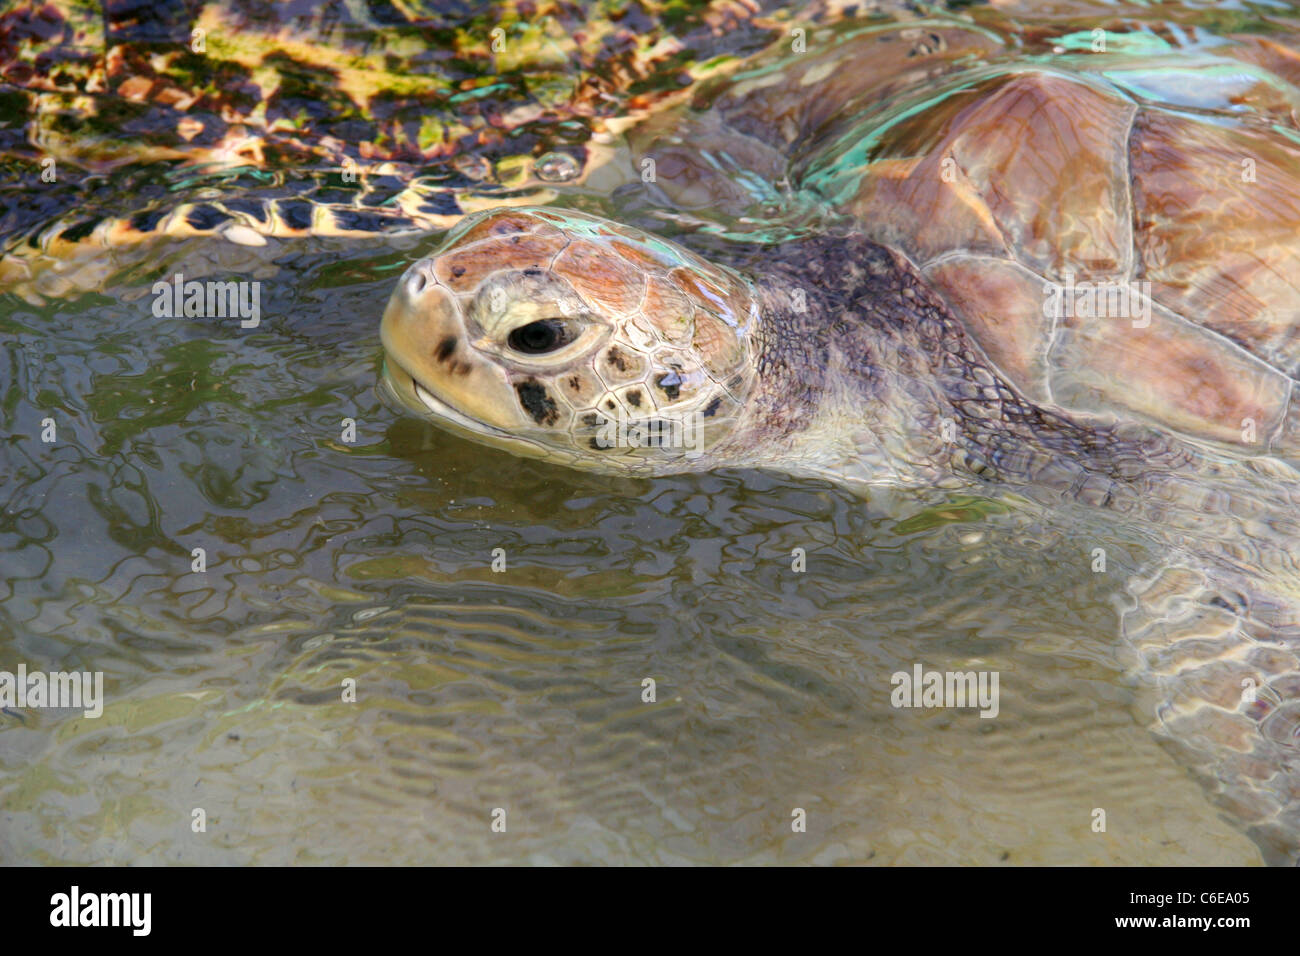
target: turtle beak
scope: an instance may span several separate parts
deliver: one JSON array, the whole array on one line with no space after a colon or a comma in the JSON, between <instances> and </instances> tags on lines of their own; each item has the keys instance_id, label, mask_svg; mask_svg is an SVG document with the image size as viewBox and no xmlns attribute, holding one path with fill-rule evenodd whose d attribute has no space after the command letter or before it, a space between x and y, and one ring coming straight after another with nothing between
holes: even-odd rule
<instances>
[{"instance_id":1,"label":"turtle beak","mask_svg":"<svg viewBox=\"0 0 1300 956\"><path fill-rule=\"evenodd\" d=\"M454 294L438 282L430 259L423 259L411 266L399 281L386 309L381 324L381 340L385 349L387 381L404 405L427 417L446 418L466 428L480 432L485 426L510 432L526 425L503 369L480 354L469 340L462 310Z\"/></svg>"}]
</instances>

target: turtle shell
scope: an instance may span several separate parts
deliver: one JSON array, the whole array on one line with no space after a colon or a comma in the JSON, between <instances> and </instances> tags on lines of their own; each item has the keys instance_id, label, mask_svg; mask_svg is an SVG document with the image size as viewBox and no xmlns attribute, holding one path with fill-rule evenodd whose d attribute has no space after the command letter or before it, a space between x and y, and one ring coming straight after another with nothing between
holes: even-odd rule
<instances>
[{"instance_id":1,"label":"turtle shell","mask_svg":"<svg viewBox=\"0 0 1300 956\"><path fill-rule=\"evenodd\" d=\"M997 368L1030 399L1078 417L1141 418L1199 440L1268 449L1300 447L1290 399L1300 365L1300 139L1296 126L1300 91L1262 65L1259 45L1227 45L1214 55L1171 50L1143 56L1063 51L1041 57L998 60L988 33L971 27L927 30L899 27L855 35L826 53L751 72L734 90L709 106L729 111L733 125L760 137L762 121L791 141L796 157L791 179L848 213L868 236L902 251L946 299ZM795 97L814 106L804 127L789 105Z\"/></svg>"}]
</instances>

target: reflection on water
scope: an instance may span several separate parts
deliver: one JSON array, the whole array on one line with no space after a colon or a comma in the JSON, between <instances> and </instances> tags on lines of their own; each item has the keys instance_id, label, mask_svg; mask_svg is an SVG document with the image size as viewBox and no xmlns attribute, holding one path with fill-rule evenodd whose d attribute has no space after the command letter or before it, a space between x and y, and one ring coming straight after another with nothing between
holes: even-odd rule
<instances>
[{"instance_id":1,"label":"reflection on water","mask_svg":"<svg viewBox=\"0 0 1300 956\"><path fill-rule=\"evenodd\" d=\"M305 863L537 862L1258 863L1259 851L1215 813L1200 789L1134 718L1116 646L1115 593L1146 547L1083 515L1052 523L1016 502L864 501L826 484L736 472L636 481L578 474L470 444L392 412L378 396L378 319L397 273L430 239L283 243L263 249L263 324L250 332L222 320L155 319L141 287L179 267L203 275L225 251L205 240L172 247L155 273L111 280L100 294L71 295L38 307L6 294L1 300L0 669L104 671L108 703L97 721L66 710L0 712L0 862ZM890 675L920 662L926 669L1000 672L1000 715L890 707ZM1109 552L1109 571L1092 573L1091 548ZM1107 810L1107 832L1092 832L1093 808ZM807 811L807 833L791 832L795 808ZM39 440L45 418L57 425L57 442ZM205 550L206 572L191 571L195 548ZM195 808L206 813L207 832L192 832ZM356 442L343 441L343 419L356 421ZM505 810L506 833L491 830L496 809ZM792 570L796 548L806 552L807 572Z\"/></svg>"}]
</instances>

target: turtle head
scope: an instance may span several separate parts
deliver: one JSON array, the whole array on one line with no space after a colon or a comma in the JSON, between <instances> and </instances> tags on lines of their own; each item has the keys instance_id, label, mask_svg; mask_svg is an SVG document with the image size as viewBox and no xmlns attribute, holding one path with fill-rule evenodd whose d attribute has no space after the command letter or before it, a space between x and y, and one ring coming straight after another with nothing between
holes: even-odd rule
<instances>
[{"instance_id":1,"label":"turtle head","mask_svg":"<svg viewBox=\"0 0 1300 956\"><path fill-rule=\"evenodd\" d=\"M664 240L590 215L556 209L502 208L468 216L447 237L438 252L413 264L402 276L384 314L381 327L387 384L406 409L477 441L588 470L628 474L660 474L703 469L718 464L708 453L733 430L755 377L753 330L757 327L758 304L748 280Z\"/></svg>"}]
</instances>

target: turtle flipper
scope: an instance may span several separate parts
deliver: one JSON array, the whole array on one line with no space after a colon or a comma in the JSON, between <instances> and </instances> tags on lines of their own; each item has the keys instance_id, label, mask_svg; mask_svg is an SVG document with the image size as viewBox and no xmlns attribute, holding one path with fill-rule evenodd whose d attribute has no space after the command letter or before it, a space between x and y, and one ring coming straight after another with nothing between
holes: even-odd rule
<instances>
[{"instance_id":1,"label":"turtle flipper","mask_svg":"<svg viewBox=\"0 0 1300 956\"><path fill-rule=\"evenodd\" d=\"M1122 612L1122 634L1139 657L1138 672L1146 691L1140 709L1145 718L1154 717L1153 729L1209 788L1217 804L1256 841L1269 864L1294 864L1300 861L1300 581L1294 590L1226 568L1170 564L1148 577L1131 579L1127 589L1134 602Z\"/></svg>"}]
</instances>

